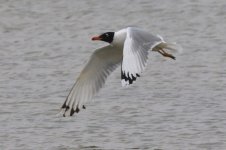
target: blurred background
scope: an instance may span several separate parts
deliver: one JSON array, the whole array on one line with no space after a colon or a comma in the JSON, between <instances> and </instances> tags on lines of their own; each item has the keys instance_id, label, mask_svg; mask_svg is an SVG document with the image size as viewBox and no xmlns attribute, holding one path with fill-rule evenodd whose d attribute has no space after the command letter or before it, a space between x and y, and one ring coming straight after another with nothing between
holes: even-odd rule
<instances>
[{"instance_id":1,"label":"blurred background","mask_svg":"<svg viewBox=\"0 0 226 150\"><path fill-rule=\"evenodd\" d=\"M0 144L0 149L24 149L42 149L55 150L78 149L150 149L173 150L217 150L226 148L226 61L225 38L226 28L226 0L220 0L138 0L116 0L112 1L98 0L85 0L81 1L73 0L0 0ZM66 118L56 116L76 78L94 50L106 44L102 42L92 42L90 37L108 31L116 31L128 26L137 26L147 30L153 34L160 34L167 41L176 42L183 47L183 53L174 54L177 61L165 58L154 52L150 53L148 66L142 76L134 85L128 88L121 88L120 77L120 67L109 77L105 86L97 96L87 105L87 109L72 117Z\"/></svg>"}]
</instances>

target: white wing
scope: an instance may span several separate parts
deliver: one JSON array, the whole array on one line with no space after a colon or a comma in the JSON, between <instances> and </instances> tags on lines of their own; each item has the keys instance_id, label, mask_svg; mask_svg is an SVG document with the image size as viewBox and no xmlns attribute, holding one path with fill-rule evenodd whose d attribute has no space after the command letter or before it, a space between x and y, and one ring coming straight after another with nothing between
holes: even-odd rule
<instances>
[{"instance_id":1,"label":"white wing","mask_svg":"<svg viewBox=\"0 0 226 150\"><path fill-rule=\"evenodd\" d=\"M94 96L100 89L104 84L107 77L121 62L122 60L122 51L116 49L110 45L109 45L96 50L95 51L92 55L88 63L82 71L76 82L72 88L64 103L62 107L63 115L64 116L71 116L76 112L78 113L81 108L85 109L85 108L84 104Z\"/></svg>"},{"instance_id":2,"label":"white wing","mask_svg":"<svg viewBox=\"0 0 226 150\"><path fill-rule=\"evenodd\" d=\"M126 86L133 83L136 79L138 77L140 77L140 73L144 70L147 63L148 55L148 51L153 48L157 45L164 41L159 37L148 33L138 28L133 27L129 27L128 29L127 27L127 33L124 45L123 52L123 57L121 74L121 78L122 86Z\"/></svg>"}]
</instances>

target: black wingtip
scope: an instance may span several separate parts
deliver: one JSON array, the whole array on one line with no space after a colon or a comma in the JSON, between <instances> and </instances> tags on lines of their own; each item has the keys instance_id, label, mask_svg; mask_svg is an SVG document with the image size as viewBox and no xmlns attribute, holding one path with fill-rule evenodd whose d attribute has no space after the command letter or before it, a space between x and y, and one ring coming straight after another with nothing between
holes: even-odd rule
<instances>
[{"instance_id":1,"label":"black wingtip","mask_svg":"<svg viewBox=\"0 0 226 150\"><path fill-rule=\"evenodd\" d=\"M65 107L65 112L69 109L71 108L68 106Z\"/></svg>"},{"instance_id":2,"label":"black wingtip","mask_svg":"<svg viewBox=\"0 0 226 150\"><path fill-rule=\"evenodd\" d=\"M77 106L75 111L77 114L80 110Z\"/></svg>"},{"instance_id":3,"label":"black wingtip","mask_svg":"<svg viewBox=\"0 0 226 150\"><path fill-rule=\"evenodd\" d=\"M64 103L62 107L63 111L64 109L63 117L67 117L66 116L67 111L70 111L70 117L71 116L73 116L75 112L78 113L80 112L80 110L78 106L77 106L75 110L72 106L71 111L70 109L70 107L65 104L67 103ZM86 106L84 105L82 105L82 109L86 109Z\"/></svg>"},{"instance_id":4,"label":"black wingtip","mask_svg":"<svg viewBox=\"0 0 226 150\"><path fill-rule=\"evenodd\" d=\"M66 108L66 101L65 101L61 108L64 109L62 108Z\"/></svg>"},{"instance_id":5,"label":"black wingtip","mask_svg":"<svg viewBox=\"0 0 226 150\"><path fill-rule=\"evenodd\" d=\"M72 108L70 112L70 116L72 116L74 113L75 112L73 108Z\"/></svg>"},{"instance_id":6,"label":"black wingtip","mask_svg":"<svg viewBox=\"0 0 226 150\"><path fill-rule=\"evenodd\" d=\"M131 74L131 77L130 76L129 72L127 73L127 75L125 74L125 72L121 71L121 80L129 81L129 84L132 84L134 81L136 81L137 77L140 77L140 75L136 73L136 75ZM131 77L132 77L132 78Z\"/></svg>"}]
</instances>

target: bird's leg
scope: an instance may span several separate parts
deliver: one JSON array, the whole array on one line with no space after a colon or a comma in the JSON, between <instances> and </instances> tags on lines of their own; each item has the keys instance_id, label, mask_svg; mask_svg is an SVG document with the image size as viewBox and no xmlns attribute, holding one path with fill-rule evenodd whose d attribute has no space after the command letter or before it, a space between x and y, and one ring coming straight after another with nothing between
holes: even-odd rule
<instances>
[{"instance_id":1,"label":"bird's leg","mask_svg":"<svg viewBox=\"0 0 226 150\"><path fill-rule=\"evenodd\" d=\"M176 58L172 55L166 52L161 48L160 47L157 51L165 57L169 57L175 60Z\"/></svg>"}]
</instances>

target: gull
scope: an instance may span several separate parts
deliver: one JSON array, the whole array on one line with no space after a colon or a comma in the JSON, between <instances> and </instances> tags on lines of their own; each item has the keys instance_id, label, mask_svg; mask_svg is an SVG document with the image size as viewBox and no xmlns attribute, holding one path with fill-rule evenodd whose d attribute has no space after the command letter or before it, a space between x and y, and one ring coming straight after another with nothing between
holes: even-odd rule
<instances>
[{"instance_id":1,"label":"gull","mask_svg":"<svg viewBox=\"0 0 226 150\"><path fill-rule=\"evenodd\" d=\"M78 77L61 108L61 113L62 111L64 117L67 116L72 116L75 112L78 113L82 109L86 109L85 104L94 97L94 96L103 86L108 76L121 64L121 82L122 86L128 86L134 83L140 75L144 70L147 64L148 55L149 51L159 52L162 56L171 58L175 60L175 57L164 50L178 50L175 48L175 44L165 42L161 36L157 35L153 35L142 29L135 27L128 27L115 32L107 32L100 35L92 38L93 41L103 41L109 43L107 46L102 47L95 50L91 56L88 62Z\"/></svg>"}]
</instances>

